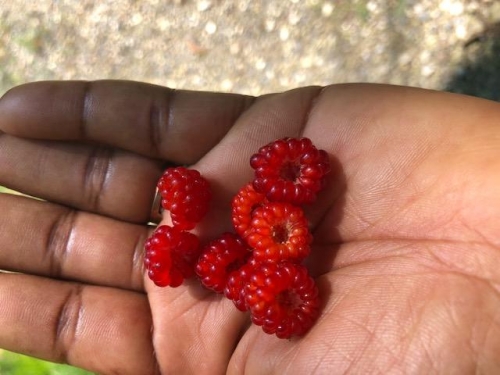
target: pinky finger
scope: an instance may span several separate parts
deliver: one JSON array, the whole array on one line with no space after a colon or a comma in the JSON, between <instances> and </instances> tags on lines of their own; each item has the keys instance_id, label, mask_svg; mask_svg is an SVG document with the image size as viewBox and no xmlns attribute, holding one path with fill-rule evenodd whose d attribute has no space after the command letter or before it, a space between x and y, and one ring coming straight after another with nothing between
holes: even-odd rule
<instances>
[{"instance_id":1,"label":"pinky finger","mask_svg":"<svg viewBox=\"0 0 500 375\"><path fill-rule=\"evenodd\" d=\"M40 277L17 274L0 274L0 347L12 351L55 362L65 363L102 374L158 374L151 338L151 315L146 296L139 293L110 288L56 281Z\"/></svg>"}]
</instances>

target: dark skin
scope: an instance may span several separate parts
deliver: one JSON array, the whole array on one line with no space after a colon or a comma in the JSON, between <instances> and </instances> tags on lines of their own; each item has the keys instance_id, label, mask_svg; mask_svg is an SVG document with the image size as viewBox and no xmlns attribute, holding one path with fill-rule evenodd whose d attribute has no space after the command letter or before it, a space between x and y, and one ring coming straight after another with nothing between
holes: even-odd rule
<instances>
[{"instance_id":1,"label":"dark skin","mask_svg":"<svg viewBox=\"0 0 500 375\"><path fill-rule=\"evenodd\" d=\"M0 268L20 274L0 273L0 347L49 360L63 362L104 374L179 374L432 373L499 373L500 365L500 105L480 99L415 89L377 85L341 85L324 88L311 87L258 98L235 95L179 91L139 83L105 81L97 82L47 82L24 85L9 91L0 101L0 184L45 201L0 193ZM229 228L229 200L253 176L247 160L258 147L283 136L306 136L331 155L332 167L328 187L306 211L314 230L314 244L308 265L319 286L323 303L319 320L306 336L286 341L263 333L228 301L203 289L194 281L176 288L156 288L144 275L142 264L143 243L153 228L146 226L157 180L167 163L192 165L211 181L214 191L214 208L197 232L204 241Z\"/></svg>"}]
</instances>

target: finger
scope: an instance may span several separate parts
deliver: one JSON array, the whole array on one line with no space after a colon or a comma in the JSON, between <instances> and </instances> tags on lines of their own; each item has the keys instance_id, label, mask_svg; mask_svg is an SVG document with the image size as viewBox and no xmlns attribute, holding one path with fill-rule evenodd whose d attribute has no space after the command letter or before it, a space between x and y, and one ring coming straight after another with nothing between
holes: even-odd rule
<instances>
[{"instance_id":1,"label":"finger","mask_svg":"<svg viewBox=\"0 0 500 375\"><path fill-rule=\"evenodd\" d=\"M80 281L85 283L143 291L143 245L148 235L148 227L125 223L97 215L77 211L53 204L19 196L0 194L0 229L0 269L57 278Z\"/></svg>"},{"instance_id":2,"label":"finger","mask_svg":"<svg viewBox=\"0 0 500 375\"><path fill-rule=\"evenodd\" d=\"M98 145L80 145L69 143L27 140L4 134L0 139L0 184L29 195L34 196L83 210L94 212L128 221L146 223L150 218L150 211L157 181L162 172L162 163L132 153Z\"/></svg>"},{"instance_id":3,"label":"finger","mask_svg":"<svg viewBox=\"0 0 500 375\"><path fill-rule=\"evenodd\" d=\"M252 97L237 95L173 90L158 86L135 82L119 81L97 81L95 82L42 82L26 84L15 88L6 93L0 101L0 130L15 135L24 137L57 140L77 140L96 141L152 157L167 159L180 164L192 164L217 143L237 119L253 101Z\"/></svg>"},{"instance_id":4,"label":"finger","mask_svg":"<svg viewBox=\"0 0 500 375\"><path fill-rule=\"evenodd\" d=\"M0 347L17 352L55 362L63 362L102 374L156 374L156 364L151 339L151 315L145 295L123 290L50 280L41 277L13 274L0 274L0 327Z\"/></svg>"}]
</instances>

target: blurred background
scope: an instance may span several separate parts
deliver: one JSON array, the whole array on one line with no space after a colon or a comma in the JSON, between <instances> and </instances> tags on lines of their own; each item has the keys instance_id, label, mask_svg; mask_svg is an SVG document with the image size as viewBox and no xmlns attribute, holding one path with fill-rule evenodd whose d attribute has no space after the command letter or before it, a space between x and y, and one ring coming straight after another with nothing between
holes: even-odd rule
<instances>
[{"instance_id":1,"label":"blurred background","mask_svg":"<svg viewBox=\"0 0 500 375\"><path fill-rule=\"evenodd\" d=\"M500 100L500 0L494 0L245 0L52 0L0 0L0 95L11 87L30 81L52 79L127 79L143 81L182 89L223 91L255 95L286 90L299 86L361 81L388 83L451 91ZM86 374L75 369L55 366L0 350L0 375Z\"/></svg>"},{"instance_id":2,"label":"blurred background","mask_svg":"<svg viewBox=\"0 0 500 375\"><path fill-rule=\"evenodd\" d=\"M89 79L112 78L140 80L177 88L258 94L286 90L297 86L359 81L381 82L463 92L499 99L500 1L496 0L258 0L100 0L39 0L35 1L0 0L0 93L15 85L29 81L48 79Z\"/></svg>"}]
</instances>

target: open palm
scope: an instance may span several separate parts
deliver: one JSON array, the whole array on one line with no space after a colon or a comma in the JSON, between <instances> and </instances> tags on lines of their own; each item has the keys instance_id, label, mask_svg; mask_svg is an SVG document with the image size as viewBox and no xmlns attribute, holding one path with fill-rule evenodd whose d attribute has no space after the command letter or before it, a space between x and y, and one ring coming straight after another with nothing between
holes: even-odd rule
<instances>
[{"instance_id":1,"label":"open palm","mask_svg":"<svg viewBox=\"0 0 500 375\"><path fill-rule=\"evenodd\" d=\"M16 87L0 100L0 184L44 200L0 194L0 269L19 273L0 273L0 347L55 361L62 361L104 374L197 373L264 374L401 373L500 372L500 106L496 103L448 94L405 88L374 85L341 85L324 88L310 87L258 98L234 95L167 90L161 87L129 82L104 81L96 82L45 82ZM236 310L231 302L191 282L178 288L157 288L145 277L142 265L143 243L152 230L147 224L157 179L167 164L188 164L199 170L212 184L215 197L212 210L197 232L204 240L230 229L229 202L238 189L253 177L248 162L250 154L269 141L286 136L305 136L330 154L333 169L327 189L306 212L314 229L314 244L308 265L320 288L323 304L318 322L305 337L282 341L249 324L248 316Z\"/></svg>"}]
</instances>

